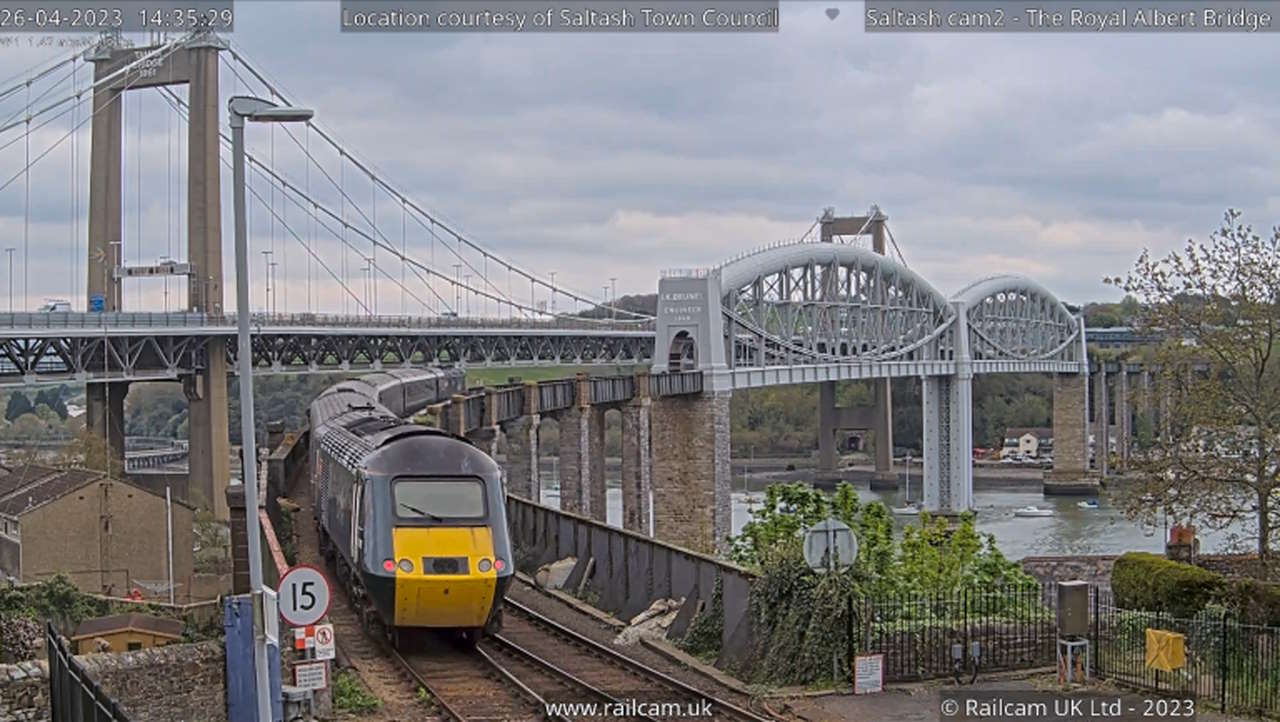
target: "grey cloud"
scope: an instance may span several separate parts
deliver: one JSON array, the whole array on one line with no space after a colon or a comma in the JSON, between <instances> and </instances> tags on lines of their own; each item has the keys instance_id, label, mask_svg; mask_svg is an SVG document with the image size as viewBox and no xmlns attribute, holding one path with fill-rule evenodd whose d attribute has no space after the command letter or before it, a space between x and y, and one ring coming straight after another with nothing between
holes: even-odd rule
<instances>
[{"instance_id":1,"label":"grey cloud","mask_svg":"<svg viewBox=\"0 0 1280 722\"><path fill-rule=\"evenodd\" d=\"M908 261L945 292L992 272L1030 272L1073 301L1115 296L1099 277L1124 271L1144 245L1165 250L1213 228L1226 205L1243 207L1260 228L1277 221L1280 105L1271 68L1280 66L1280 50L1266 38L1235 35L1193 36L864 35L859 5L844 2L838 22L827 21L820 3L785 3L782 32L776 36L494 35L339 34L336 3L258 2L237 4L238 29L231 39L342 139L417 199L500 253L538 272L558 271L558 281L598 295L601 277L618 275L620 292L651 291L662 267L711 265L740 250L803 232L823 205L859 213L874 201L885 209ZM40 174L52 190L31 199L42 245L65 267L67 233L55 224L67 215L65 158ZM164 188L165 134L157 125L144 152L144 188ZM166 221L164 198L146 198L143 252L164 246L153 225ZM21 195L0 192L0 230L21 222ZM287 285L296 300L303 254L292 240L277 240L293 252ZM277 133L276 153L301 183L296 151ZM430 237L410 222L409 243L421 259L430 255ZM313 190L336 209L340 200L313 171ZM266 136L259 128L250 137L255 150L264 152ZM224 73L223 91L243 90L243 84ZM397 210L382 199L378 218L396 218ZM28 52L5 56L28 65L39 57ZM331 153L322 162L336 177L337 161ZM328 254L340 253L332 239L321 241ZM398 243L398 219L386 233ZM258 225L255 245L270 233ZM448 275L453 260L436 259ZM12 162L0 152L0 171Z\"/></svg>"}]
</instances>

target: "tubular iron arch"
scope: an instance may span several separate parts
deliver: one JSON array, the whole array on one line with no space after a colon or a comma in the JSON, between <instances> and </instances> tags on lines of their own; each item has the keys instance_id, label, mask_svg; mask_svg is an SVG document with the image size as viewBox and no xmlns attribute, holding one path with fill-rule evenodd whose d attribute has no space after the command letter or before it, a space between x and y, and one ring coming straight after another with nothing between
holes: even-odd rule
<instances>
[{"instance_id":1,"label":"tubular iron arch","mask_svg":"<svg viewBox=\"0 0 1280 722\"><path fill-rule=\"evenodd\" d=\"M1055 295L1038 282L1021 276L1002 275L979 280L963 289L952 298L965 308L970 336L970 353L975 361L999 360L1004 361L1081 361L1083 353L1080 322Z\"/></svg>"},{"instance_id":2,"label":"tubular iron arch","mask_svg":"<svg viewBox=\"0 0 1280 722\"><path fill-rule=\"evenodd\" d=\"M919 275L887 257L852 245L808 242L774 246L737 258L715 270L722 294L721 305L725 321L726 355L735 368L820 363L855 363L867 361L907 361L949 358L953 345L948 333L955 315L945 296Z\"/></svg>"}]
</instances>

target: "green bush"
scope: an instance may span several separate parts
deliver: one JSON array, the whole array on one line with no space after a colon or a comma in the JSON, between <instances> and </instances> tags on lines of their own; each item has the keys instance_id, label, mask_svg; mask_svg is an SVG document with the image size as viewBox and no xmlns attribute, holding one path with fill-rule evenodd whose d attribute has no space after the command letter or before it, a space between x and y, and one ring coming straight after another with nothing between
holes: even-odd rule
<instances>
[{"instance_id":1,"label":"green bush","mask_svg":"<svg viewBox=\"0 0 1280 722\"><path fill-rule=\"evenodd\" d=\"M1222 599L1247 623L1275 626L1280 626L1280 584L1248 578L1227 579L1227 587Z\"/></svg>"},{"instance_id":2,"label":"green bush","mask_svg":"<svg viewBox=\"0 0 1280 722\"><path fill-rule=\"evenodd\" d=\"M1118 557L1113 568L1111 582L1117 605L1125 608L1165 612L1177 618L1193 618L1208 605L1219 604L1229 609L1243 622L1267 625L1280 625L1280 585L1253 579L1228 577L1196 566L1170 560L1156 554L1133 552Z\"/></svg>"},{"instance_id":3,"label":"green bush","mask_svg":"<svg viewBox=\"0 0 1280 722\"><path fill-rule=\"evenodd\" d=\"M1211 571L1192 565L1170 560L1156 554L1141 552L1129 552L1116 559L1112 572L1111 583L1117 605L1125 608L1165 612L1179 618L1192 618L1208 604L1221 597L1226 586L1224 577Z\"/></svg>"}]
</instances>

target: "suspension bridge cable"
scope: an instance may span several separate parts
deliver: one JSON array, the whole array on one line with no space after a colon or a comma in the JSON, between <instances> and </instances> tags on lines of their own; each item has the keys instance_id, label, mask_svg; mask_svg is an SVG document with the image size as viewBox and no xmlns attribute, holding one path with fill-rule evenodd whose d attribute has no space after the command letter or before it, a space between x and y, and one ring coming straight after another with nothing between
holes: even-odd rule
<instances>
[{"instance_id":1,"label":"suspension bridge cable","mask_svg":"<svg viewBox=\"0 0 1280 722\"><path fill-rule=\"evenodd\" d=\"M80 96L103 85L108 85L137 66L149 61L158 56L162 59L172 53L179 45L179 41L173 41L158 47L152 51L136 58L116 71L71 94L60 99L29 115L27 121L16 121L0 126L0 134L21 126L26 122L33 120L71 101L79 102ZM126 82L126 88L131 87L137 78ZM0 146L1 149L8 146Z\"/></svg>"},{"instance_id":2,"label":"suspension bridge cable","mask_svg":"<svg viewBox=\"0 0 1280 722\"><path fill-rule=\"evenodd\" d=\"M20 91L27 85L43 78L69 63L74 63L81 53L77 48L69 54L43 70L36 71L37 65L15 74L5 79L3 83L15 82L12 86L0 91L0 101L13 94Z\"/></svg>"},{"instance_id":3,"label":"suspension bridge cable","mask_svg":"<svg viewBox=\"0 0 1280 722\"><path fill-rule=\"evenodd\" d=\"M308 173L312 163L340 194L342 203L341 214L342 222L345 234L345 229L350 228L354 229L354 226L346 222L346 205L349 201L351 206L356 212L365 222L370 224L371 229L386 242L390 244L390 241L384 233L377 227L376 223L366 215L358 203L350 195L345 189L345 159L351 159L352 163L364 170L375 184L386 186L378 181L377 177L373 175L346 152L344 148L334 146L339 153L340 167L340 176L337 181L310 152L308 148L298 141L295 135L287 127L283 129L293 142L308 156ZM453 249L448 249L471 270L479 276L479 271L465 258ZM346 252L349 246L343 239L343 271L344 279L346 276ZM439 274L441 278L445 278L455 285L460 287L464 286L455 279L450 279L445 275ZM421 222L421 220L415 216L415 220L427 230L434 235L434 231ZM403 205L408 200L397 194L393 194ZM270 90L271 94L276 97L280 98L282 102L287 102L280 96L276 94L274 90ZM501 293L491 282L490 285L500 297ZM229 66L235 76L239 77L238 73L233 66ZM241 82L248 84L242 77ZM307 123L308 128L312 127L311 123ZM317 129L317 133L321 132Z\"/></svg>"},{"instance_id":4,"label":"suspension bridge cable","mask_svg":"<svg viewBox=\"0 0 1280 722\"><path fill-rule=\"evenodd\" d=\"M96 109L77 124L65 135L60 138L42 154L30 162L31 166L37 163L50 151L61 144L64 140L91 120L100 112L111 105L105 104L100 108ZM33 130L38 131L73 110L75 106L85 101L79 98L88 88L77 93L76 102L70 107L60 112L37 126ZM0 146L0 151L4 150L21 140L25 136L19 135ZM20 171L0 186L0 191L2 191L15 180L22 175L23 171ZM134 80L129 80L121 91L126 91L132 87ZM20 121L17 125L23 124ZM34 119L36 115L30 117Z\"/></svg>"},{"instance_id":5,"label":"suspension bridge cable","mask_svg":"<svg viewBox=\"0 0 1280 722\"><path fill-rule=\"evenodd\" d=\"M2 121L0 123L6 125L10 123L30 110L32 103L38 103L73 76L78 69L73 66L71 71L47 87L38 95L34 98L26 101L23 107L19 109ZM27 83L28 93L31 86L36 81L32 80Z\"/></svg>"},{"instance_id":6,"label":"suspension bridge cable","mask_svg":"<svg viewBox=\"0 0 1280 722\"><path fill-rule=\"evenodd\" d=\"M319 136L342 154L348 157L357 168L374 177L376 181L392 197L402 201L412 210L439 226L447 233L485 257L492 258L495 262L507 267L535 284L551 289L550 283L474 242L423 208L379 175L370 167L352 155L332 136L313 120L307 123L314 128ZM235 45L229 43L229 51L233 59L240 63L247 70L275 96L285 103L290 102L270 80L237 49ZM596 307L614 309L614 305L608 302L602 303L566 288L561 287L556 289L562 294ZM649 315L616 308L622 314L642 319L652 319Z\"/></svg>"},{"instance_id":7,"label":"suspension bridge cable","mask_svg":"<svg viewBox=\"0 0 1280 722\"><path fill-rule=\"evenodd\" d=\"M309 145L302 144L288 127L281 128L307 156L309 163L314 163L325 177L343 197L344 205L342 212L345 220L345 203L349 202L362 219L385 241L390 241L376 226L376 192L379 185L387 188L386 184L381 182L376 174L327 136L311 122L306 122L308 131L314 128L340 155L340 181L335 181L314 156L310 153ZM365 214L359 203L345 191L345 161L348 157L358 169L365 172L369 177L373 186L374 207L375 215L374 220ZM281 102L288 104L287 100L258 73L241 59L239 61L264 87L267 93ZM488 282L487 274L482 275L474 265L451 247L449 250L469 269ZM234 78L249 87L249 80L243 77L235 66L228 61L224 61ZM388 188L393 198L400 200L403 207L408 201L403 196ZM489 284L493 291L501 296L501 291L491 283ZM423 228L434 235L434 231L423 224ZM346 273L345 252L344 246L344 277ZM421 220L414 218L421 225Z\"/></svg>"},{"instance_id":8,"label":"suspension bridge cable","mask_svg":"<svg viewBox=\"0 0 1280 722\"><path fill-rule=\"evenodd\" d=\"M892 245L904 267L910 268L909 267L897 243L887 222L884 225L884 226Z\"/></svg>"},{"instance_id":9,"label":"suspension bridge cable","mask_svg":"<svg viewBox=\"0 0 1280 722\"><path fill-rule=\"evenodd\" d=\"M335 235L344 245L344 251L351 245L345 238L345 234L334 231L329 225L322 222L314 211L323 210L324 214L342 224L343 230L350 229L369 239L372 243L376 241L343 219L331 209L317 202L309 193L304 194L293 184L281 176L273 169L266 166L254 155L246 151L247 164L252 168L256 167L260 173L279 185L283 190L292 192L312 205L313 211L308 211L305 204L295 201L317 223ZM188 107L186 102L170 89L166 87L158 87L157 91L165 95L170 104L181 116L185 117ZM415 269L415 276L424 283L446 308L451 308ZM220 130L219 135L224 147L230 147L230 137ZM347 284L342 279L335 278L344 289L354 297ZM316 260L329 272L329 267L316 256ZM434 275L442 275L430 269L425 270ZM405 256L400 259L406 263L410 260ZM392 254L397 255L393 249Z\"/></svg>"}]
</instances>

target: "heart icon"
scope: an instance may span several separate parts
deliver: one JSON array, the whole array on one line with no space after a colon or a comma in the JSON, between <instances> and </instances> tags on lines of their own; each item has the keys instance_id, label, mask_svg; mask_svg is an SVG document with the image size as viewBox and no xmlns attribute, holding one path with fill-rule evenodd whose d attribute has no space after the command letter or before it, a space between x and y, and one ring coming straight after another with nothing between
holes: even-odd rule
<instances>
[{"instance_id":1,"label":"heart icon","mask_svg":"<svg viewBox=\"0 0 1280 722\"><path fill-rule=\"evenodd\" d=\"M829 19L834 20L838 16L840 12L839 8L831 7L833 8L827 8L825 12Z\"/></svg>"}]
</instances>

